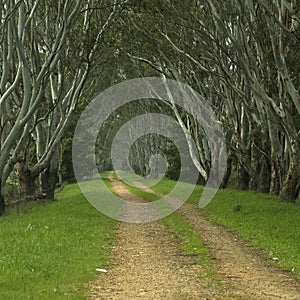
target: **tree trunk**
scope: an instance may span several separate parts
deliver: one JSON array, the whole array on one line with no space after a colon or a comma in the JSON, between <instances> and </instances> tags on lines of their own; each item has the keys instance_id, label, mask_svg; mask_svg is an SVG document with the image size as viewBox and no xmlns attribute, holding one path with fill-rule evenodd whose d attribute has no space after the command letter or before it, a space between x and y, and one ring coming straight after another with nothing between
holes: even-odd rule
<instances>
[{"instance_id":1,"label":"tree trunk","mask_svg":"<svg viewBox=\"0 0 300 300\"><path fill-rule=\"evenodd\" d=\"M59 148L58 163L57 161L58 167L58 176L57 181L59 182L57 182L59 186L62 186L63 182L62 170L63 160L63 148L62 144L60 144Z\"/></svg>"},{"instance_id":2,"label":"tree trunk","mask_svg":"<svg viewBox=\"0 0 300 300\"><path fill-rule=\"evenodd\" d=\"M59 147L56 147L51 160L49 166L41 175L41 181L42 193L46 195L46 199L52 199L54 198L55 190L58 179L59 159Z\"/></svg>"},{"instance_id":3,"label":"tree trunk","mask_svg":"<svg viewBox=\"0 0 300 300\"><path fill-rule=\"evenodd\" d=\"M0 179L0 216L2 216L4 214L5 210L5 203L4 199L3 188L1 182L1 177Z\"/></svg>"},{"instance_id":4,"label":"tree trunk","mask_svg":"<svg viewBox=\"0 0 300 300\"><path fill-rule=\"evenodd\" d=\"M272 151L271 158L271 170L270 189L270 193L274 195L279 195L280 191L281 183L282 182L281 179L280 171L278 167L278 161L275 154L274 155L274 151Z\"/></svg>"},{"instance_id":5,"label":"tree trunk","mask_svg":"<svg viewBox=\"0 0 300 300\"><path fill-rule=\"evenodd\" d=\"M250 177L249 173L246 170L242 165L240 165L238 171L238 183L239 189L243 190L247 190L249 189Z\"/></svg>"},{"instance_id":6,"label":"tree trunk","mask_svg":"<svg viewBox=\"0 0 300 300\"><path fill-rule=\"evenodd\" d=\"M262 156L261 154L256 147L254 141L251 142L251 147L249 152L251 162L251 166L254 172L254 174L259 174L261 169L261 162ZM257 177L252 175L251 177L250 175L249 188L251 190L252 190L256 191L259 187L259 181Z\"/></svg>"},{"instance_id":7,"label":"tree trunk","mask_svg":"<svg viewBox=\"0 0 300 300\"><path fill-rule=\"evenodd\" d=\"M20 161L16 164L16 168L18 172L19 184L21 197L23 197L29 200L33 199L35 194L35 181L33 177L32 176L31 172L25 165L25 163L23 159L22 161Z\"/></svg>"},{"instance_id":8,"label":"tree trunk","mask_svg":"<svg viewBox=\"0 0 300 300\"><path fill-rule=\"evenodd\" d=\"M55 190L57 179L57 173L49 168L47 169L41 174L42 192L45 195L46 199L52 199L54 198Z\"/></svg>"},{"instance_id":9,"label":"tree trunk","mask_svg":"<svg viewBox=\"0 0 300 300\"><path fill-rule=\"evenodd\" d=\"M258 191L264 193L268 193L270 192L271 176L271 168L269 160L265 157L262 157L260 173L259 174L259 178Z\"/></svg>"},{"instance_id":10,"label":"tree trunk","mask_svg":"<svg viewBox=\"0 0 300 300\"><path fill-rule=\"evenodd\" d=\"M24 170L24 172L19 173L19 183L21 195L22 196L28 199L33 198L34 198L35 190L35 186L34 181L32 178L30 170Z\"/></svg>"},{"instance_id":11,"label":"tree trunk","mask_svg":"<svg viewBox=\"0 0 300 300\"><path fill-rule=\"evenodd\" d=\"M297 164L292 163L289 168L287 175L282 188L279 195L279 200L283 202L287 202L294 203L296 200L299 194L299 177L300 173L299 169L299 165Z\"/></svg>"},{"instance_id":12,"label":"tree trunk","mask_svg":"<svg viewBox=\"0 0 300 300\"><path fill-rule=\"evenodd\" d=\"M232 160L231 156L228 156L227 161L226 171L222 180L221 186L220 187L221 189L225 189L227 187L229 180L231 176L232 168Z\"/></svg>"}]
</instances>

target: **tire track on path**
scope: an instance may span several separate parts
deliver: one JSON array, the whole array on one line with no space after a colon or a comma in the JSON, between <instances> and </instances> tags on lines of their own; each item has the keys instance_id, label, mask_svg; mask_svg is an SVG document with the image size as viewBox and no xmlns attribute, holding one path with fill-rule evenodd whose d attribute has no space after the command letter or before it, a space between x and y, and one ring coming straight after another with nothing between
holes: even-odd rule
<instances>
[{"instance_id":1,"label":"tire track on path","mask_svg":"<svg viewBox=\"0 0 300 300\"><path fill-rule=\"evenodd\" d=\"M267 300L277 300L281 299L300 300L300 283L288 276L287 272L272 266L264 259L259 256L257 252L234 234L225 228L208 221L203 212L195 204L185 203L177 212L184 216L193 227L209 249L216 264L216 269L223 279L224 283L229 284L232 288L232 294L236 297L246 297L246 299ZM162 196L151 189L138 182L133 183L146 192Z\"/></svg>"},{"instance_id":2,"label":"tire track on path","mask_svg":"<svg viewBox=\"0 0 300 300\"><path fill-rule=\"evenodd\" d=\"M131 300L140 299L147 299L151 300L162 299L176 300L213 299L237 299L231 297L218 287L214 287L209 281L210 277L205 274L203 267L197 264L198 257L184 255L180 249L180 241L175 234L170 233L166 227L160 222L155 222L139 224L123 223L119 225L117 244L113 247L112 260L112 264L107 267L108 272L99 276L99 280L94 283L88 296L91 299L116 299L120 300L125 299ZM146 202L146 200L131 193L123 182L115 180L111 182L113 190L122 198L129 201L140 202ZM128 213L125 206L124 213Z\"/></svg>"}]
</instances>

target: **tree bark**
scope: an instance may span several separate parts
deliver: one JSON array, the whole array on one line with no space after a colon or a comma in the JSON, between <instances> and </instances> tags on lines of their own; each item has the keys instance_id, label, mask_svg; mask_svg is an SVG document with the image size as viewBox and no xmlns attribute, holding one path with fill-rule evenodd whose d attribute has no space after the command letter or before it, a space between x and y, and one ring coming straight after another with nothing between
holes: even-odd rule
<instances>
[{"instance_id":1,"label":"tree bark","mask_svg":"<svg viewBox=\"0 0 300 300\"><path fill-rule=\"evenodd\" d=\"M34 198L35 192L35 180L32 175L30 170L26 167L24 161L20 161L16 164L16 168L18 172L19 182L21 197L23 197L29 200Z\"/></svg>"},{"instance_id":2,"label":"tree bark","mask_svg":"<svg viewBox=\"0 0 300 300\"><path fill-rule=\"evenodd\" d=\"M230 156L228 156L227 161L226 171L222 180L221 186L220 187L221 189L225 189L228 185L229 180L231 176L232 170L232 157Z\"/></svg>"},{"instance_id":3,"label":"tree bark","mask_svg":"<svg viewBox=\"0 0 300 300\"><path fill-rule=\"evenodd\" d=\"M281 181L282 183L281 177L280 170L278 166L278 160L274 152L274 150L271 150L271 170L270 189L270 194L277 195L279 195L281 186Z\"/></svg>"},{"instance_id":4,"label":"tree bark","mask_svg":"<svg viewBox=\"0 0 300 300\"><path fill-rule=\"evenodd\" d=\"M4 214L5 210L5 201L3 193L2 185L1 181L1 177L0 179L0 216L2 216Z\"/></svg>"},{"instance_id":5,"label":"tree bark","mask_svg":"<svg viewBox=\"0 0 300 300\"><path fill-rule=\"evenodd\" d=\"M299 169L299 165L294 163L290 165L287 175L282 188L279 195L279 200L283 202L285 202L294 203L296 200L299 194L299 176L300 172Z\"/></svg>"},{"instance_id":6,"label":"tree bark","mask_svg":"<svg viewBox=\"0 0 300 300\"><path fill-rule=\"evenodd\" d=\"M244 167L240 165L238 171L238 183L239 189L243 190L247 190L249 189L250 177L249 173L246 171L245 167Z\"/></svg>"},{"instance_id":7,"label":"tree bark","mask_svg":"<svg viewBox=\"0 0 300 300\"><path fill-rule=\"evenodd\" d=\"M58 179L59 159L59 149L57 146L53 155L48 168L42 173L41 177L42 193L46 195L46 199L52 199L54 198L55 190Z\"/></svg>"},{"instance_id":8,"label":"tree bark","mask_svg":"<svg viewBox=\"0 0 300 300\"><path fill-rule=\"evenodd\" d=\"M42 193L45 194L46 199L50 199L49 200L54 198L56 182L57 182L57 175L54 170L47 169L41 174L42 188Z\"/></svg>"},{"instance_id":9,"label":"tree bark","mask_svg":"<svg viewBox=\"0 0 300 300\"><path fill-rule=\"evenodd\" d=\"M264 193L268 193L270 192L271 180L271 168L269 160L265 157L262 157L261 162L261 166L259 176L258 191Z\"/></svg>"}]
</instances>

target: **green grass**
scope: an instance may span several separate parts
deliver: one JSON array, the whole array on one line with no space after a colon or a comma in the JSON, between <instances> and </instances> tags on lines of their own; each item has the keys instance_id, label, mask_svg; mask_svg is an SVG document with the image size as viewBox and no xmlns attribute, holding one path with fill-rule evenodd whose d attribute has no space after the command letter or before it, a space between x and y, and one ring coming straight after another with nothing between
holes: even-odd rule
<instances>
[{"instance_id":1,"label":"green grass","mask_svg":"<svg viewBox=\"0 0 300 300\"><path fill-rule=\"evenodd\" d=\"M293 275L300 280L300 226L300 203L292 204L278 202L277 197L272 195L227 189L229 190L219 190L214 199L203 209L207 212L209 219L230 229L237 232L248 244L261 250L261 254L265 257L269 259L271 263L293 272ZM170 180L164 179L152 189L158 192L164 194L168 193L176 183ZM204 187L197 186L188 201L197 205ZM182 184L182 188L185 188L188 184ZM272 260L276 257L276 261Z\"/></svg>"},{"instance_id":2,"label":"green grass","mask_svg":"<svg viewBox=\"0 0 300 300\"><path fill-rule=\"evenodd\" d=\"M110 171L106 171L104 172L103 172L100 174L101 178L106 186L106 187L110 189L110 180L108 178L111 172ZM114 172L112 175L112 179L116 180L116 175Z\"/></svg>"},{"instance_id":3,"label":"green grass","mask_svg":"<svg viewBox=\"0 0 300 300\"><path fill-rule=\"evenodd\" d=\"M117 222L101 214L84 199L76 183L65 187L56 197L57 201L46 202L38 205L32 205L21 212L12 209L4 216L0 218L0 299L85 299L86 283L95 279L97 275L95 269L104 266L109 263L109 257L110 249L115 239L115 230Z\"/></svg>"},{"instance_id":4,"label":"green grass","mask_svg":"<svg viewBox=\"0 0 300 300\"><path fill-rule=\"evenodd\" d=\"M105 267L109 262L110 249L115 239L115 230L117 222L101 214L86 201L76 184L65 186L63 191L56 195L57 201L47 202L36 205L28 205L20 211L13 209L0 219L0 299L85 299L86 284L97 277L95 270L98 267ZM239 233L249 244L263 250L263 255L271 259L275 257L279 260L273 263L289 270L294 269L294 275L300 280L300 228L300 204L279 203L275 197L264 194L231 190L220 190L212 202L204 209L211 220ZM199 264L206 266L206 274L215 282L216 278L212 267L207 249L191 227L182 216L175 213L163 219L164 224L182 240L181 249L186 255L199 255ZM168 193L173 187L176 182L164 179L153 188L160 193ZM135 193L154 202L158 197L133 187L129 187ZM203 188L197 186L188 201L197 204ZM109 185L106 174L103 174L105 184ZM188 184L182 183L182 189Z\"/></svg>"},{"instance_id":5,"label":"green grass","mask_svg":"<svg viewBox=\"0 0 300 300\"><path fill-rule=\"evenodd\" d=\"M173 213L166 217L162 221L169 229L172 232L181 239L181 249L185 255L192 256L197 256L197 264L202 266L201 271L200 277L211 287L218 288L222 287L221 281L214 268L210 255L209 251L195 231L193 227L188 223L184 217L177 213Z\"/></svg>"},{"instance_id":6,"label":"green grass","mask_svg":"<svg viewBox=\"0 0 300 300\"><path fill-rule=\"evenodd\" d=\"M246 240L251 245L258 248L263 249L263 255L269 259L277 258L276 264L288 270L293 270L295 277L300 278L300 230L299 226L300 222L300 204L291 204L278 202L277 198L271 195L248 192L225 190L219 192L213 201L208 205L206 209L209 213L210 219L233 230L238 231L241 237Z\"/></svg>"}]
</instances>

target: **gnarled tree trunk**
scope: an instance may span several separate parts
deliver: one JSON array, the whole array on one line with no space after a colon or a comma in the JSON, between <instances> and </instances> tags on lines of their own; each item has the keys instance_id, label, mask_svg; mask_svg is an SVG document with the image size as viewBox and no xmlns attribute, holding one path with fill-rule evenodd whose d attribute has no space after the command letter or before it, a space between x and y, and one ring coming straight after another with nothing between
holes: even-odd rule
<instances>
[{"instance_id":1,"label":"gnarled tree trunk","mask_svg":"<svg viewBox=\"0 0 300 300\"><path fill-rule=\"evenodd\" d=\"M35 194L35 180L33 176L32 175L31 170L26 167L24 160L17 162L16 167L15 167L18 173L19 180L19 184L21 197L23 197L29 200L34 198Z\"/></svg>"}]
</instances>

